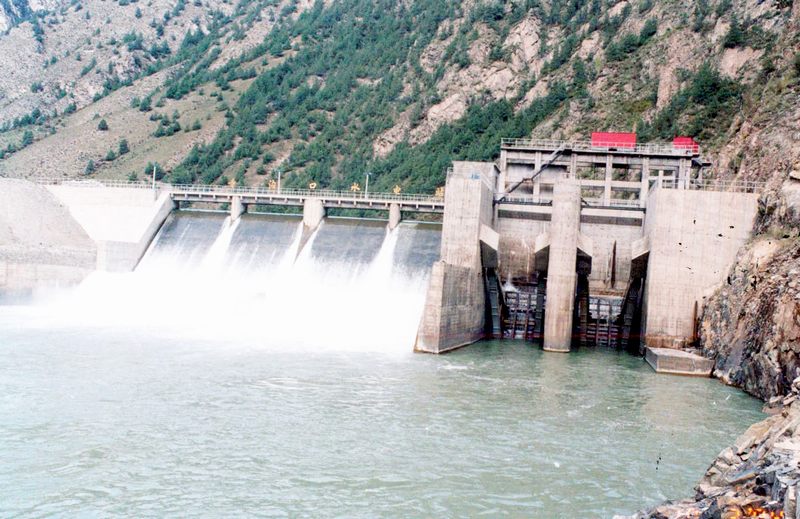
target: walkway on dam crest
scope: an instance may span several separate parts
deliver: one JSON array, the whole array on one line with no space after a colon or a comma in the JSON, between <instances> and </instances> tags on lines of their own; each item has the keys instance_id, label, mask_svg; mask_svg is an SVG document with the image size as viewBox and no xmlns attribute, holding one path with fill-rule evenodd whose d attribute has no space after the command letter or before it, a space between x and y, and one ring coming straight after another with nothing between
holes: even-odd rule
<instances>
[{"instance_id":1,"label":"walkway on dam crest","mask_svg":"<svg viewBox=\"0 0 800 519\"><path fill-rule=\"evenodd\" d=\"M394 204L404 211L417 212L444 213L444 198L430 195L372 192L366 193L362 192L306 189L273 189L265 187L239 187L200 185L175 185L158 183L155 188L162 192L168 192L175 202L238 203L245 205L258 204L292 206L303 206L307 199L319 200L325 208L371 209L389 210ZM46 184L67 184L73 186L145 189L153 189L152 183L97 180L48 180L40 182Z\"/></svg>"}]
</instances>

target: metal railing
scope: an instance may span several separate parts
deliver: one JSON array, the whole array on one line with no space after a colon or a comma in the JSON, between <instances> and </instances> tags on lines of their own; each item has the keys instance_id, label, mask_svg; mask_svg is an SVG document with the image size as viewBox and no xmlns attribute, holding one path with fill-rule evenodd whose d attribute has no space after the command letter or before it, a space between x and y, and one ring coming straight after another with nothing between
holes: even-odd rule
<instances>
[{"instance_id":1,"label":"metal railing","mask_svg":"<svg viewBox=\"0 0 800 519\"><path fill-rule=\"evenodd\" d=\"M51 178L34 178L30 181L44 185L64 185L80 187L97 187L99 186L113 188L131 188L152 189L152 183L144 181L130 181L98 179L73 179ZM164 185L160 183L156 185L160 187Z\"/></svg>"},{"instance_id":2,"label":"metal railing","mask_svg":"<svg viewBox=\"0 0 800 519\"><path fill-rule=\"evenodd\" d=\"M161 190L167 190L174 194L218 195L223 197L232 196L258 196L278 198L307 198L312 197L326 199L361 201L385 202L420 202L438 204L444 204L443 199L434 195L373 192L366 193L362 192L331 190L293 189L274 189L267 187L238 187L189 184L171 184L158 182L155 186ZM64 185L80 187L95 187L153 189L152 183L140 181L127 181L96 179L86 180L82 179L76 180L52 178L36 179L37 183L48 185Z\"/></svg>"},{"instance_id":3,"label":"metal railing","mask_svg":"<svg viewBox=\"0 0 800 519\"><path fill-rule=\"evenodd\" d=\"M671 143L649 143L629 145L617 142L577 141L541 139L501 138L501 147L512 148L534 148L546 150L552 150L562 147L577 151L609 151L647 154L668 155L691 157L700 154L700 148L696 146L676 146Z\"/></svg>"},{"instance_id":4,"label":"metal railing","mask_svg":"<svg viewBox=\"0 0 800 519\"><path fill-rule=\"evenodd\" d=\"M299 198L307 198L311 197L326 199L379 201L396 202L412 202L443 203L443 199L433 195L374 192L361 192L330 190L294 189L273 189L266 187L235 187L196 185L168 185L163 186L174 193L187 194L206 194L224 196L253 196Z\"/></svg>"},{"instance_id":5,"label":"metal railing","mask_svg":"<svg viewBox=\"0 0 800 519\"><path fill-rule=\"evenodd\" d=\"M495 194L495 201L499 203L505 204L528 205L539 205L548 206L552 205L552 198L548 198L539 196L525 195L513 195L501 193Z\"/></svg>"},{"instance_id":6,"label":"metal railing","mask_svg":"<svg viewBox=\"0 0 800 519\"><path fill-rule=\"evenodd\" d=\"M477 174L477 175L473 173L472 179L479 178L487 189L494 191L495 189L495 180L487 176L482 172ZM445 169L445 175L446 181L449 180L454 173L454 170L452 166Z\"/></svg>"},{"instance_id":7,"label":"metal railing","mask_svg":"<svg viewBox=\"0 0 800 519\"><path fill-rule=\"evenodd\" d=\"M631 208L640 208L641 204L639 199L616 199L612 198L607 204L603 198L584 198L583 200L589 207L608 207Z\"/></svg>"},{"instance_id":8,"label":"metal railing","mask_svg":"<svg viewBox=\"0 0 800 519\"><path fill-rule=\"evenodd\" d=\"M530 205L551 206L554 200L550 197L527 195L508 195L504 197L501 193L495 196L495 200L501 204L518 205ZM587 207L610 208L629 208L640 209L640 201L637 199L611 199L609 203L605 203L604 198L581 198Z\"/></svg>"},{"instance_id":9,"label":"metal railing","mask_svg":"<svg viewBox=\"0 0 800 519\"><path fill-rule=\"evenodd\" d=\"M704 179L692 179L685 182L683 188L690 190L739 192L742 193L758 193L765 187L766 183L758 181L742 180ZM665 178L654 183L654 189L662 188L665 189L681 189L680 180L673 178Z\"/></svg>"}]
</instances>

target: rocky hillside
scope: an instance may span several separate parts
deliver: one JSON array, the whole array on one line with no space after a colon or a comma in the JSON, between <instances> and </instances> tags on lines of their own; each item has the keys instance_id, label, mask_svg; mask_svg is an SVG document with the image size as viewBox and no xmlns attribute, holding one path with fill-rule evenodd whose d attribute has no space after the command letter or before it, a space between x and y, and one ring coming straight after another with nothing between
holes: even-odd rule
<instances>
[{"instance_id":1,"label":"rocky hillside","mask_svg":"<svg viewBox=\"0 0 800 519\"><path fill-rule=\"evenodd\" d=\"M780 187L770 190L762 199L759 232L748 246L741 252L726 284L707 304L702 320L701 337L705 355L716 359L715 375L731 384L736 385L761 398L765 399L786 394L790 390L792 380L800 374L800 171L795 171Z\"/></svg>"},{"instance_id":2,"label":"rocky hillside","mask_svg":"<svg viewBox=\"0 0 800 519\"><path fill-rule=\"evenodd\" d=\"M331 2L261 0L234 5L218 0L179 1L177 5L99 0L10 8L26 0L3 0L4 23L11 28L0 39L0 121L6 130L0 134L0 175L136 177L156 161L171 181L262 183L281 172L287 185L317 184L343 189L369 172L379 189L401 184L406 191L431 191L443 182L444 168L454 159L490 160L497 155L499 138L535 135L580 139L593 130L637 130L642 140L668 139L677 133L698 136L715 160L715 174L768 178L776 169L758 163L762 139L795 146L797 141L776 120L791 126L800 75L798 7L792 0L703 0L696 2L587 0L447 1L342 0Z\"/></svg>"}]
</instances>

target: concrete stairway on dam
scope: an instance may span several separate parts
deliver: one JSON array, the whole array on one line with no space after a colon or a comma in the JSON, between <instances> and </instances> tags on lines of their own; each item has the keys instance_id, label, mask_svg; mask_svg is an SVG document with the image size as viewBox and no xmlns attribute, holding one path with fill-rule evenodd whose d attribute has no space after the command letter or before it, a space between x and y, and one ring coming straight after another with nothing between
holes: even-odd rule
<instances>
[{"instance_id":1,"label":"concrete stairway on dam","mask_svg":"<svg viewBox=\"0 0 800 519\"><path fill-rule=\"evenodd\" d=\"M484 271L484 283L486 288L488 305L487 306L487 335L492 338L502 338L503 333L502 326L502 293L497 275L496 270L492 268L486 268Z\"/></svg>"},{"instance_id":2,"label":"concrete stairway on dam","mask_svg":"<svg viewBox=\"0 0 800 519\"><path fill-rule=\"evenodd\" d=\"M641 309L644 284L644 278L633 278L629 284L623 297L622 309L616 323L620 329L620 336L619 347L626 350L638 352L639 349L640 335L639 331L641 319Z\"/></svg>"},{"instance_id":3,"label":"concrete stairway on dam","mask_svg":"<svg viewBox=\"0 0 800 519\"><path fill-rule=\"evenodd\" d=\"M535 179L545 170L554 163L565 150L567 145L561 143L554 151L544 158L540 165L538 165L530 175L524 177L509 188L506 191L497 201L500 202L504 200L506 196L513 192L525 182L529 182Z\"/></svg>"}]
</instances>

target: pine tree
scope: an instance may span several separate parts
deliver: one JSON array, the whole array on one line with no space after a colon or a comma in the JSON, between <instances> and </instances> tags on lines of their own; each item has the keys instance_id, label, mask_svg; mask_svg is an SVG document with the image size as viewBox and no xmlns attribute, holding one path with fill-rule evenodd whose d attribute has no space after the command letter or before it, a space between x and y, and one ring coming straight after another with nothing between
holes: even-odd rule
<instances>
[{"instance_id":1,"label":"pine tree","mask_svg":"<svg viewBox=\"0 0 800 519\"><path fill-rule=\"evenodd\" d=\"M741 46L745 43L745 33L735 14L732 17L731 24L727 33L724 39L724 48L733 48Z\"/></svg>"},{"instance_id":2,"label":"pine tree","mask_svg":"<svg viewBox=\"0 0 800 519\"><path fill-rule=\"evenodd\" d=\"M96 169L94 161L90 159L87 164L85 168L84 173L87 175L94 173Z\"/></svg>"},{"instance_id":3,"label":"pine tree","mask_svg":"<svg viewBox=\"0 0 800 519\"><path fill-rule=\"evenodd\" d=\"M120 156L126 154L130 151L129 148L128 141L125 139L121 139L119 143L118 152Z\"/></svg>"},{"instance_id":4,"label":"pine tree","mask_svg":"<svg viewBox=\"0 0 800 519\"><path fill-rule=\"evenodd\" d=\"M99 122L98 126L98 130L103 131L107 131L109 128L107 123L105 119L101 119Z\"/></svg>"}]
</instances>

